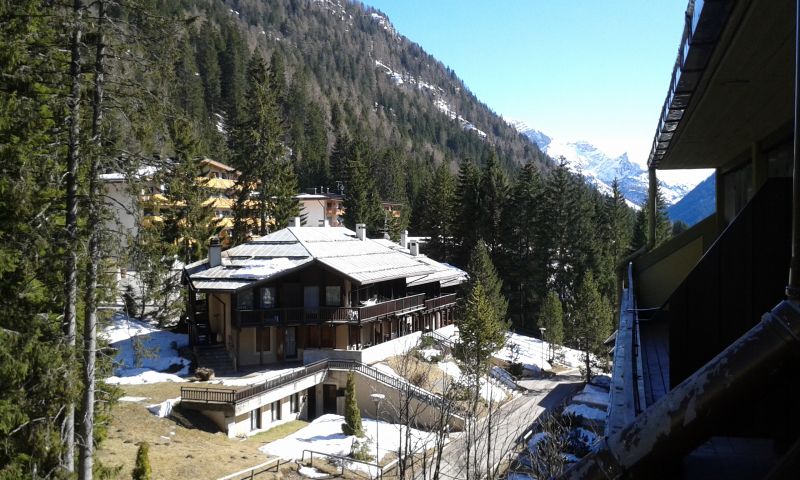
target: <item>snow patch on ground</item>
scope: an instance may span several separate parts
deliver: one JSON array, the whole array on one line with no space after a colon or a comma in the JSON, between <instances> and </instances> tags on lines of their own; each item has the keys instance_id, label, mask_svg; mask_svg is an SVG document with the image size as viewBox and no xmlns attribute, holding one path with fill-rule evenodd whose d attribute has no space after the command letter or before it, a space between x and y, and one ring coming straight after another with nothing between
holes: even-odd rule
<instances>
[{"instance_id":1,"label":"snow patch on ground","mask_svg":"<svg viewBox=\"0 0 800 480\"><path fill-rule=\"evenodd\" d=\"M441 350L434 348L423 349L419 350L419 354L427 361L431 361L435 356L440 358L443 356L443 352Z\"/></svg>"},{"instance_id":2,"label":"snow patch on ground","mask_svg":"<svg viewBox=\"0 0 800 480\"><path fill-rule=\"evenodd\" d=\"M123 396L119 398L120 403L121 402L139 402L147 399L150 397L129 396Z\"/></svg>"},{"instance_id":3,"label":"snow patch on ground","mask_svg":"<svg viewBox=\"0 0 800 480\"><path fill-rule=\"evenodd\" d=\"M160 418L164 418L169 416L174 406L180 403L182 397L178 397L166 400L158 404L151 405L147 407L148 411Z\"/></svg>"},{"instance_id":4,"label":"snow patch on ground","mask_svg":"<svg viewBox=\"0 0 800 480\"><path fill-rule=\"evenodd\" d=\"M298 473L303 476L309 478L320 478L318 479L326 478L330 478L330 475L324 472L319 471L312 467L301 466L298 470Z\"/></svg>"},{"instance_id":5,"label":"snow patch on ground","mask_svg":"<svg viewBox=\"0 0 800 480\"><path fill-rule=\"evenodd\" d=\"M124 384L151 383L167 381L183 381L179 375L187 375L190 361L178 355L177 349L188 345L188 335L172 333L145 322L127 316L117 311L112 317L111 324L100 333L118 352L114 360L115 364L115 375L107 379L107 383ZM140 358L140 365L137 367L134 345L139 340L146 354ZM159 373L179 364L181 367L175 374ZM154 358L145 358L149 356Z\"/></svg>"},{"instance_id":6,"label":"snow patch on ground","mask_svg":"<svg viewBox=\"0 0 800 480\"><path fill-rule=\"evenodd\" d=\"M494 355L495 358L511 362L515 358L511 348L512 344L518 346L518 354L517 361L523 364L524 368L536 372L540 371L543 366L546 371L553 367L546 360L552 353L551 344L540 339L515 333L508 333L505 346ZM556 346L559 354L563 355L563 359L557 362L573 368L577 368L582 364L581 356L583 352L565 347Z\"/></svg>"},{"instance_id":7,"label":"snow patch on ground","mask_svg":"<svg viewBox=\"0 0 800 480\"><path fill-rule=\"evenodd\" d=\"M174 374L159 372L147 369L129 369L125 371L125 376L113 376L105 379L105 383L116 385L132 385L147 384L167 382L185 382L186 380ZM142 373L135 373L137 370Z\"/></svg>"},{"instance_id":8,"label":"snow patch on ground","mask_svg":"<svg viewBox=\"0 0 800 480\"><path fill-rule=\"evenodd\" d=\"M480 378L480 394L482 398L488 402L490 400L493 402L502 402L507 398L507 394L504 388L491 379ZM460 368L454 361L447 361L445 362L439 362L437 365L444 373L453 378L455 382L464 384L465 380Z\"/></svg>"},{"instance_id":9,"label":"snow patch on ground","mask_svg":"<svg viewBox=\"0 0 800 480\"><path fill-rule=\"evenodd\" d=\"M396 372L393 368L388 365L382 363L378 363L371 366L375 369L385 374L390 376L399 378L404 379L404 378Z\"/></svg>"},{"instance_id":10,"label":"snow patch on ground","mask_svg":"<svg viewBox=\"0 0 800 480\"><path fill-rule=\"evenodd\" d=\"M572 401L607 408L609 401L609 392L603 388L587 384L580 393L573 397Z\"/></svg>"},{"instance_id":11,"label":"snow patch on ground","mask_svg":"<svg viewBox=\"0 0 800 480\"><path fill-rule=\"evenodd\" d=\"M305 449L330 454L344 456L349 455L354 441L357 437L344 435L341 430L341 426L344 421L344 416L327 414L318 418L306 427L286 437L264 445L258 449L268 455L281 457L286 460L300 460ZM407 427L366 418L362 421L366 437L362 442L368 439L370 455L376 456L375 442L376 434L380 436L380 458L384 457L388 453L398 452L401 435ZM435 434L411 428L410 432L411 440L411 449L418 450L432 448L435 443ZM365 471L370 467L352 462L347 468Z\"/></svg>"},{"instance_id":12,"label":"snow patch on ground","mask_svg":"<svg viewBox=\"0 0 800 480\"><path fill-rule=\"evenodd\" d=\"M563 415L570 415L593 421L606 421L606 411L580 404L571 404L563 409Z\"/></svg>"}]
</instances>

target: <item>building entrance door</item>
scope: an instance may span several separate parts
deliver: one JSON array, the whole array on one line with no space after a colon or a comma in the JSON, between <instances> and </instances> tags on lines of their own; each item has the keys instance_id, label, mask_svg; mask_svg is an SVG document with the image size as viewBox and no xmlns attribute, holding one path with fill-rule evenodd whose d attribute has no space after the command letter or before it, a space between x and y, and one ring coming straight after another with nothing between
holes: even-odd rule
<instances>
[{"instance_id":1,"label":"building entrance door","mask_svg":"<svg viewBox=\"0 0 800 480\"><path fill-rule=\"evenodd\" d=\"M323 384L323 413L328 414L336 414L337 410L336 405L337 385L333 384Z\"/></svg>"},{"instance_id":2,"label":"building entrance door","mask_svg":"<svg viewBox=\"0 0 800 480\"><path fill-rule=\"evenodd\" d=\"M317 403L316 386L311 386L313 387L308 388L306 393L307 401L307 419L312 420L317 417L316 408Z\"/></svg>"}]
</instances>

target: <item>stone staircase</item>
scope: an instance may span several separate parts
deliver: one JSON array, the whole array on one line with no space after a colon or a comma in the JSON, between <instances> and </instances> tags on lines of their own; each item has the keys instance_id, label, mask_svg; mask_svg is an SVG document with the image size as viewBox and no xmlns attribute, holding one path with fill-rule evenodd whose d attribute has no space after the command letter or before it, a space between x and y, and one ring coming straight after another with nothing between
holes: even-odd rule
<instances>
[{"instance_id":1,"label":"stone staircase","mask_svg":"<svg viewBox=\"0 0 800 480\"><path fill-rule=\"evenodd\" d=\"M236 374L235 366L233 361L226 351L224 345L220 344L216 345L212 345L198 346L196 349L197 367L205 367L213 369L216 376L231 376Z\"/></svg>"}]
</instances>

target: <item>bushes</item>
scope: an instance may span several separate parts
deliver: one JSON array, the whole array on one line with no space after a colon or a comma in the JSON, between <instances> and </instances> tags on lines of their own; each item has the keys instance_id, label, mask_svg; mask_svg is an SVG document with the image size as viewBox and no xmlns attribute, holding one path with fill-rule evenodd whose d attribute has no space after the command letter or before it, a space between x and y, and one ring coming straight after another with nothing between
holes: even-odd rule
<instances>
[{"instance_id":1,"label":"bushes","mask_svg":"<svg viewBox=\"0 0 800 480\"><path fill-rule=\"evenodd\" d=\"M345 396L345 422L347 423L342 424L342 431L346 436L354 435L358 437L363 437L364 435L362 423L359 409L355 395L354 375L352 371L348 373L348 374Z\"/></svg>"},{"instance_id":2,"label":"bushes","mask_svg":"<svg viewBox=\"0 0 800 480\"><path fill-rule=\"evenodd\" d=\"M213 378L215 374L214 369L207 367L200 367L195 370L195 375L199 380L203 381L207 381Z\"/></svg>"},{"instance_id":3,"label":"bushes","mask_svg":"<svg viewBox=\"0 0 800 480\"><path fill-rule=\"evenodd\" d=\"M139 446L137 453L135 468L132 473L132 480L152 480L152 474L148 456L149 450L149 444L146 442L142 442Z\"/></svg>"}]
</instances>

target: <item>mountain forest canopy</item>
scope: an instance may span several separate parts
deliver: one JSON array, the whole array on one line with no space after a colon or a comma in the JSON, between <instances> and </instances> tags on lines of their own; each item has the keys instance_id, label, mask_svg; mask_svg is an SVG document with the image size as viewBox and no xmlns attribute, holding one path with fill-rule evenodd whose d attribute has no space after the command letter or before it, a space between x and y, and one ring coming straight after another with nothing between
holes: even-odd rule
<instances>
[{"instance_id":1,"label":"mountain forest canopy","mask_svg":"<svg viewBox=\"0 0 800 480\"><path fill-rule=\"evenodd\" d=\"M479 101L453 71L393 30L380 12L356 3L332 0L180 0L165 2L145 0L51 2L43 0L22 0L0 3L0 139L0 239L0 425L0 476L7 478L69 478L77 468L82 479L106 468L93 460L94 446L102 442L107 414L117 391L93 379L107 377L112 367L96 334L102 306L117 300L114 266L132 266L141 273L150 303L168 303L180 286L165 279L175 261L190 263L205 257L214 212L201 202L207 195L195 183L203 157L227 163L241 171L239 195L234 201L234 242L246 239L247 219L257 218L258 234L286 225L299 211L292 197L301 187L325 187L345 194L346 224L366 223L370 236L396 236L410 224L413 234L429 237L429 255L465 268L477 247L483 271L499 272L479 281L472 312L498 311L495 327L510 319L515 328L534 333L540 325L561 333L569 347L588 342L587 325L598 324L607 330L616 293L615 266L629 253L635 215L618 195L605 198L560 162L554 162L498 115ZM110 213L103 199L101 174L123 173L132 191L141 190L141 172L154 168L165 198L180 206L164 215L162 224L140 229L136 237L121 240L102 226ZM403 204L402 215L387 219L380 206L381 199ZM602 318L581 316L576 312L600 304Z\"/></svg>"}]
</instances>

